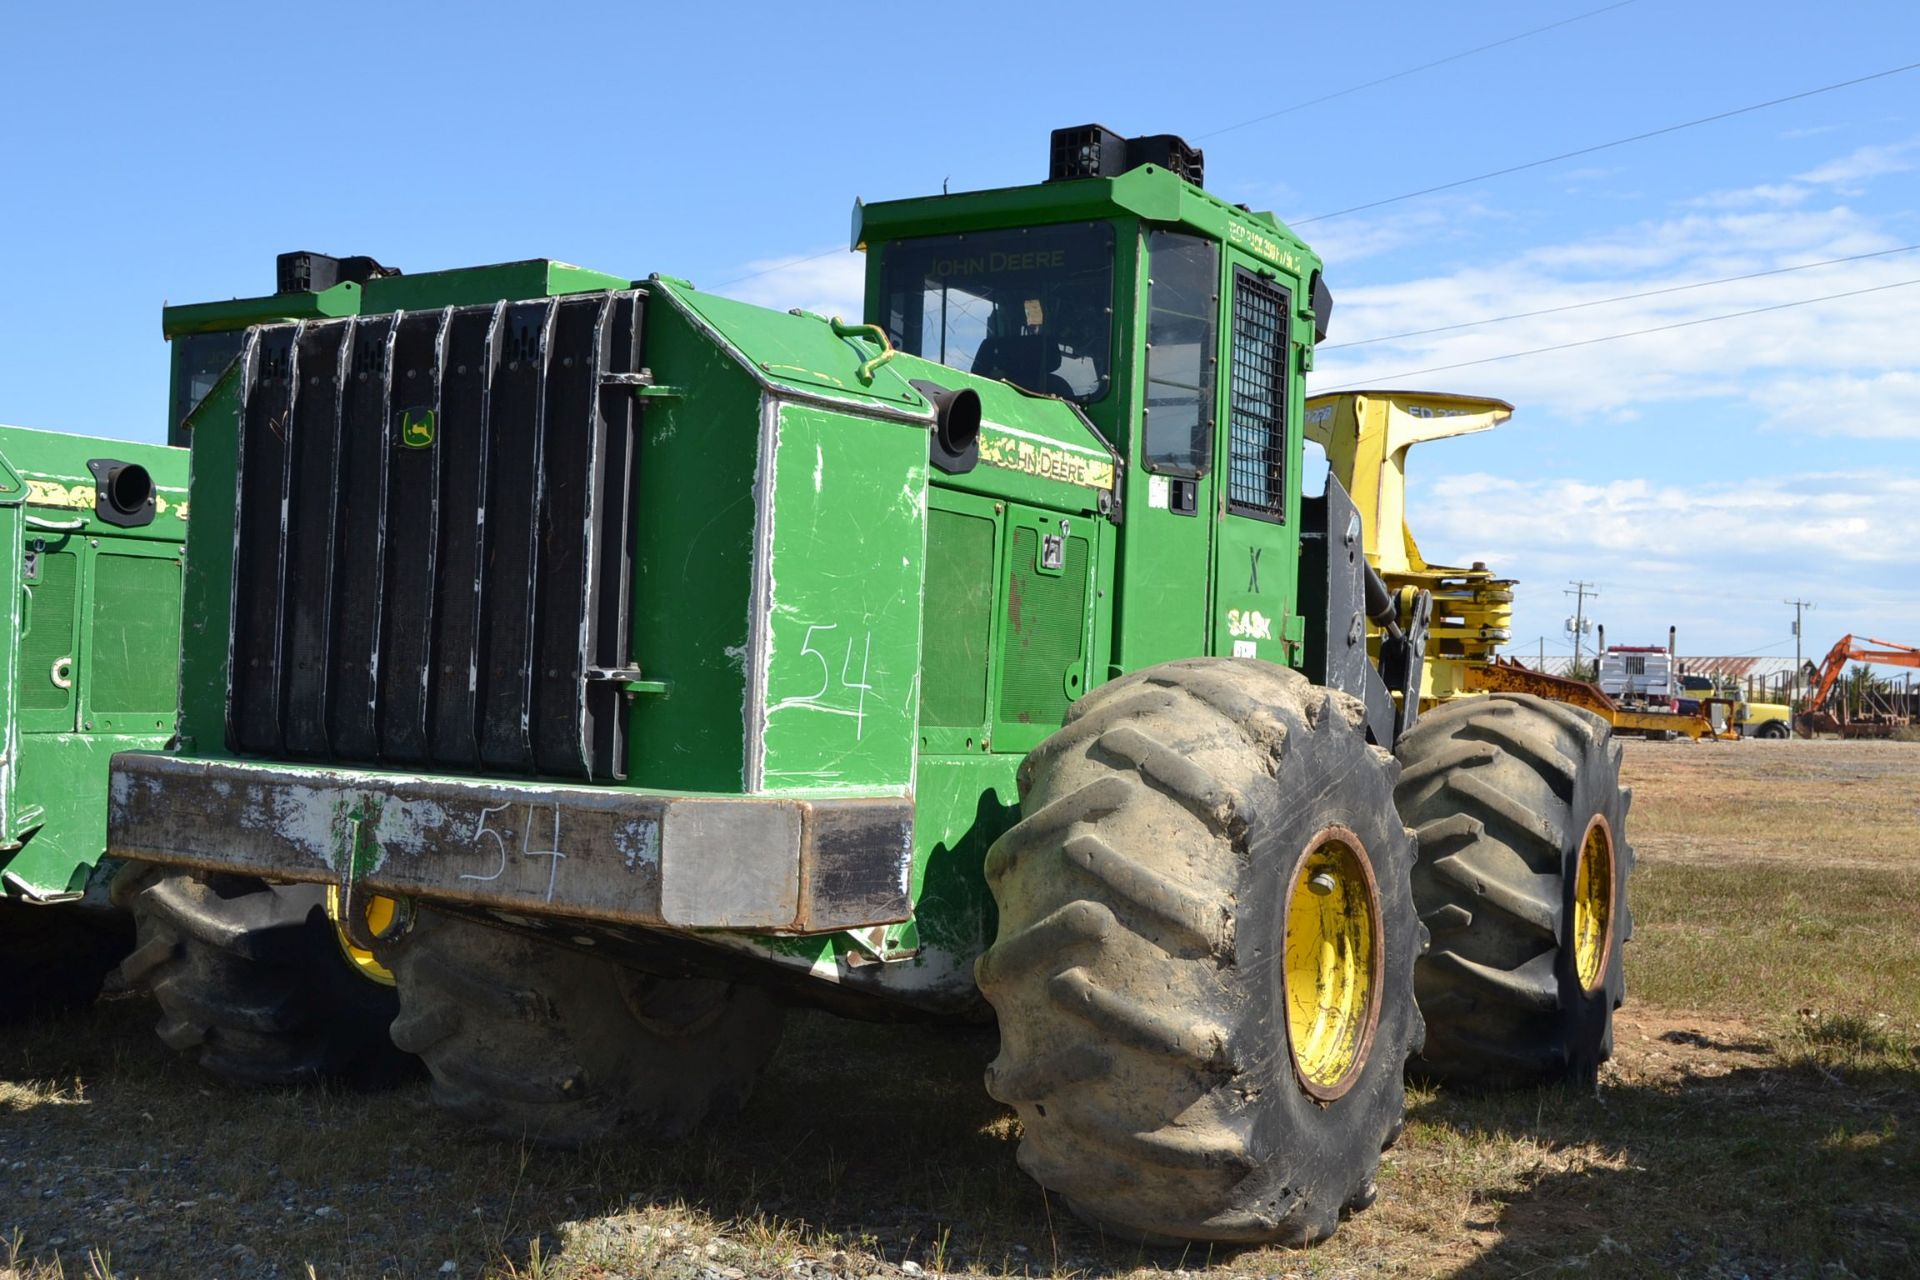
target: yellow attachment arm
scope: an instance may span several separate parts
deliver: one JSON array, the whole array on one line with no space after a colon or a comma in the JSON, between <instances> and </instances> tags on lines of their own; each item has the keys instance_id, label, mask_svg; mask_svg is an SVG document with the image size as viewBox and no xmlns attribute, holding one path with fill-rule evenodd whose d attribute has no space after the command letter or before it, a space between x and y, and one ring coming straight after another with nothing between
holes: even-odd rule
<instances>
[{"instance_id":1,"label":"yellow attachment arm","mask_svg":"<svg viewBox=\"0 0 1920 1280\"><path fill-rule=\"evenodd\" d=\"M1416 443L1489 430L1512 417L1513 405L1496 399L1439 393L1368 390L1313 396L1307 402L1305 436L1325 448L1329 464L1363 516L1366 555L1382 573L1421 573L1427 566L1406 523L1406 453Z\"/></svg>"},{"instance_id":2,"label":"yellow attachment arm","mask_svg":"<svg viewBox=\"0 0 1920 1280\"><path fill-rule=\"evenodd\" d=\"M1495 650L1510 638L1513 581L1498 578L1481 563L1468 568L1428 564L1406 523L1406 454L1415 443L1489 430L1510 418L1513 406L1501 400L1442 393L1387 391L1360 391L1315 396L1307 401L1305 435L1324 448L1332 471L1348 491L1362 516L1365 555L1392 588L1427 590L1434 599L1421 692L1423 704L1464 694L1466 673L1492 661Z\"/></svg>"}]
</instances>

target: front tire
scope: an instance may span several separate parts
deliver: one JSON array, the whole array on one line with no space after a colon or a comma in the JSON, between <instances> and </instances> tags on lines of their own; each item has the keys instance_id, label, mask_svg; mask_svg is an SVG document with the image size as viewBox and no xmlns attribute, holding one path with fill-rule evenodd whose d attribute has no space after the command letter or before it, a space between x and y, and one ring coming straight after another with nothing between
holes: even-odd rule
<instances>
[{"instance_id":1,"label":"front tire","mask_svg":"<svg viewBox=\"0 0 1920 1280\"><path fill-rule=\"evenodd\" d=\"M332 1080L363 1088L384 1087L417 1076L419 1065L393 1047L386 1031L398 1007L393 989L364 977L346 958L327 912L325 886L273 884L253 877L155 869L119 891L134 916L138 942L121 967L128 983L147 986L161 1007L160 1038L216 1075L239 1084L277 1086Z\"/></svg>"},{"instance_id":2,"label":"front tire","mask_svg":"<svg viewBox=\"0 0 1920 1280\"><path fill-rule=\"evenodd\" d=\"M1083 1217L1134 1240L1307 1244L1332 1234L1342 1213L1371 1203L1380 1151L1398 1131L1404 1106L1403 1063L1421 1036L1410 973L1423 936L1408 891L1412 844L1392 805L1393 761L1364 742L1360 704L1267 663L1206 659L1163 664L1102 686L1073 706L1067 724L1032 753L1019 773L1023 819L989 851L985 871L1000 911L998 939L976 965L978 985L998 1014L1002 1045L986 1076L989 1094L1016 1109L1024 1126L1018 1163Z\"/></svg>"},{"instance_id":3,"label":"front tire","mask_svg":"<svg viewBox=\"0 0 1920 1280\"><path fill-rule=\"evenodd\" d=\"M578 1146L627 1127L653 1138L681 1137L704 1119L730 1114L743 1104L779 1040L783 1010L759 988L706 979L656 977L586 953L426 908L404 936L376 951L396 977L401 1008L391 1032L396 1045L423 1058L432 1075L435 1103L498 1136L556 1147Z\"/></svg>"},{"instance_id":4,"label":"front tire","mask_svg":"<svg viewBox=\"0 0 1920 1280\"><path fill-rule=\"evenodd\" d=\"M1590 1083L1612 1051L1612 1015L1626 994L1621 954L1632 929L1626 888L1634 856L1625 834L1630 792L1618 784L1621 752L1605 722L1590 712L1526 695L1499 694L1453 701L1423 715L1399 747L1404 769L1396 792L1402 817L1415 829L1420 849L1412 893L1433 940L1415 973L1415 989L1427 1026L1426 1046L1414 1064L1417 1073L1452 1082L1508 1087L1568 1080Z\"/></svg>"},{"instance_id":5,"label":"front tire","mask_svg":"<svg viewBox=\"0 0 1920 1280\"><path fill-rule=\"evenodd\" d=\"M1763 739L1782 740L1791 737L1791 730L1784 721L1774 720L1760 726L1755 736Z\"/></svg>"}]
</instances>

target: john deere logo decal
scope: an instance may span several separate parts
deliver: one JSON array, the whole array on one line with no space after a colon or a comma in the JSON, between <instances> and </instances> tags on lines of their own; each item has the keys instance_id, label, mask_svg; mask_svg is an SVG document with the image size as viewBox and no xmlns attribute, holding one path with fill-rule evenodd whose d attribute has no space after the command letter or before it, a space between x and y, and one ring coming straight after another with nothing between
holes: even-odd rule
<instances>
[{"instance_id":1,"label":"john deere logo decal","mask_svg":"<svg viewBox=\"0 0 1920 1280\"><path fill-rule=\"evenodd\" d=\"M403 447L418 449L430 448L435 442L437 433L437 420L435 411L431 409L408 409L401 411L399 422L399 441Z\"/></svg>"}]
</instances>

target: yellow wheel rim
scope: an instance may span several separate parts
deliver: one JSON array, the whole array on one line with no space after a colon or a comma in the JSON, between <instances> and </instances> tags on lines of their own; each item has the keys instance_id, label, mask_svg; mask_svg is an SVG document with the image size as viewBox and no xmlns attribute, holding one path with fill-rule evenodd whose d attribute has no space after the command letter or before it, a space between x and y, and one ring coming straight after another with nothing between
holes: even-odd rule
<instances>
[{"instance_id":1,"label":"yellow wheel rim","mask_svg":"<svg viewBox=\"0 0 1920 1280\"><path fill-rule=\"evenodd\" d=\"M372 981L391 986L395 984L393 974L377 960L371 951L358 947L351 942L341 921L340 895L337 886L329 885L327 893L327 913L333 923L337 942L349 962L365 977ZM399 907L393 898L373 894L365 900L364 921L368 932L378 936L391 927Z\"/></svg>"},{"instance_id":2,"label":"yellow wheel rim","mask_svg":"<svg viewBox=\"0 0 1920 1280\"><path fill-rule=\"evenodd\" d=\"M1349 829L1334 827L1322 832L1299 860L1288 895L1284 943L1285 997L1290 1050L1296 1075L1309 1094L1326 1100L1346 1092L1366 1058L1377 1020L1382 956L1377 888L1360 840Z\"/></svg>"},{"instance_id":3,"label":"yellow wheel rim","mask_svg":"<svg viewBox=\"0 0 1920 1280\"><path fill-rule=\"evenodd\" d=\"M1573 944L1576 973L1584 991L1595 991L1604 981L1612 940L1612 913L1614 890L1614 860L1610 830L1602 817L1595 815L1583 838L1576 874L1573 907Z\"/></svg>"}]
</instances>

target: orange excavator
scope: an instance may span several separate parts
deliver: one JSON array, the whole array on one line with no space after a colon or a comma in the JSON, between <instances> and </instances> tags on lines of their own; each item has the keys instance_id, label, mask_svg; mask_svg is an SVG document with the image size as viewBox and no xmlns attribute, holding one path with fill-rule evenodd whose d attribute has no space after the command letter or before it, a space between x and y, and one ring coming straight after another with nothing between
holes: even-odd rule
<instances>
[{"instance_id":1,"label":"orange excavator","mask_svg":"<svg viewBox=\"0 0 1920 1280\"><path fill-rule=\"evenodd\" d=\"M1843 636L1828 653L1815 673L1813 687L1803 710L1795 719L1797 730L1809 737L1815 732L1836 732L1845 737L1884 737L1913 723L1910 709L1849 706L1845 696L1829 704L1849 662L1920 669L1920 648L1867 637L1863 645L1851 634Z\"/></svg>"}]
</instances>

